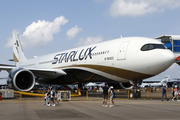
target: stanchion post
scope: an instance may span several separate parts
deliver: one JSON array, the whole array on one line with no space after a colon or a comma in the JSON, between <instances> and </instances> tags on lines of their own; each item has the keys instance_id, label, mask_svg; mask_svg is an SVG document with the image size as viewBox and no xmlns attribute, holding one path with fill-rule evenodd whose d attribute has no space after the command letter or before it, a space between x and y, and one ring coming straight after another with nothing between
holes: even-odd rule
<instances>
[{"instance_id":1,"label":"stanchion post","mask_svg":"<svg viewBox=\"0 0 180 120\"><path fill-rule=\"evenodd\" d=\"M128 98L129 100L129 95L130 93L128 89L128 91Z\"/></svg>"},{"instance_id":2,"label":"stanchion post","mask_svg":"<svg viewBox=\"0 0 180 120\"><path fill-rule=\"evenodd\" d=\"M64 91L64 98L66 101L66 91Z\"/></svg>"},{"instance_id":3,"label":"stanchion post","mask_svg":"<svg viewBox=\"0 0 180 120\"><path fill-rule=\"evenodd\" d=\"M88 90L86 90L86 99L88 99Z\"/></svg>"},{"instance_id":4,"label":"stanchion post","mask_svg":"<svg viewBox=\"0 0 180 120\"><path fill-rule=\"evenodd\" d=\"M42 96L42 100L44 100L44 97L46 96ZM42 93L43 94L45 94L43 90Z\"/></svg>"},{"instance_id":5,"label":"stanchion post","mask_svg":"<svg viewBox=\"0 0 180 120\"><path fill-rule=\"evenodd\" d=\"M22 95L20 91L20 100L21 102Z\"/></svg>"},{"instance_id":6,"label":"stanchion post","mask_svg":"<svg viewBox=\"0 0 180 120\"><path fill-rule=\"evenodd\" d=\"M147 91L147 98L149 98L149 88Z\"/></svg>"}]
</instances>

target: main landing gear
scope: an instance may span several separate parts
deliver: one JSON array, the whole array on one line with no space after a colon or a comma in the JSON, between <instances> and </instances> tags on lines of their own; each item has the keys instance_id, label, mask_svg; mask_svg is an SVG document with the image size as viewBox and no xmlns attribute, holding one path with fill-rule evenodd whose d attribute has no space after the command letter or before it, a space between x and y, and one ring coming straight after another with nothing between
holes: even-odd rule
<instances>
[{"instance_id":1,"label":"main landing gear","mask_svg":"<svg viewBox=\"0 0 180 120\"><path fill-rule=\"evenodd\" d=\"M133 83L134 83L133 89L129 91L129 98L141 98L141 95L140 84L142 84L142 80L137 80L135 81L134 79Z\"/></svg>"},{"instance_id":2,"label":"main landing gear","mask_svg":"<svg viewBox=\"0 0 180 120\"><path fill-rule=\"evenodd\" d=\"M129 98L141 98L141 91L139 90L130 90L129 94Z\"/></svg>"}]
</instances>

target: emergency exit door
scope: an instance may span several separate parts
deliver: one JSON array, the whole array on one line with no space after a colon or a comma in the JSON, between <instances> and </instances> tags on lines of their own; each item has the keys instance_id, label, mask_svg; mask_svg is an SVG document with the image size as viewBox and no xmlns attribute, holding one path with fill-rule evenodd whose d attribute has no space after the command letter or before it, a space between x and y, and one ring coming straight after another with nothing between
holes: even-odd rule
<instances>
[{"instance_id":1,"label":"emergency exit door","mask_svg":"<svg viewBox=\"0 0 180 120\"><path fill-rule=\"evenodd\" d=\"M126 58L126 53L128 46L130 42L131 41L129 41L121 43L120 47L118 51L117 60L125 60Z\"/></svg>"}]
</instances>

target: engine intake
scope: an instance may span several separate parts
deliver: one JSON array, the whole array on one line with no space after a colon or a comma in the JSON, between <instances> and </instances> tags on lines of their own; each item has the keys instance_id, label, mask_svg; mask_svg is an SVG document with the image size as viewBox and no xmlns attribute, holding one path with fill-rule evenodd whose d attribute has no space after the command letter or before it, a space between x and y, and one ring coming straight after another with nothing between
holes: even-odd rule
<instances>
[{"instance_id":1,"label":"engine intake","mask_svg":"<svg viewBox=\"0 0 180 120\"><path fill-rule=\"evenodd\" d=\"M35 78L33 73L30 71L26 69L21 69L23 68L16 70L12 72L9 76L7 83L10 88L13 88L20 91L27 91L31 90L34 86L35 82Z\"/></svg>"},{"instance_id":2,"label":"engine intake","mask_svg":"<svg viewBox=\"0 0 180 120\"><path fill-rule=\"evenodd\" d=\"M131 80L130 82L122 83L121 82L119 83L122 88L125 89L132 89L133 87L133 82Z\"/></svg>"}]
</instances>

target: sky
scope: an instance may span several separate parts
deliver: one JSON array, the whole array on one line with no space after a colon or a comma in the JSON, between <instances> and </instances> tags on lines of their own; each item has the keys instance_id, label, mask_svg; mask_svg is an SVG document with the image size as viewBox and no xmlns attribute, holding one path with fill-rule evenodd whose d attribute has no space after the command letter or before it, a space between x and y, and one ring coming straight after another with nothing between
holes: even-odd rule
<instances>
[{"instance_id":1,"label":"sky","mask_svg":"<svg viewBox=\"0 0 180 120\"><path fill-rule=\"evenodd\" d=\"M12 48L12 34L16 32L19 34L23 47L26 58L31 58L34 56L39 56L72 48L105 41L121 37L133 37L135 36L153 38L163 35L180 35L180 1L178 0L28 0L24 1L20 0L0 0L0 38L0 63L5 64L15 64L7 60L14 58L13 57ZM178 65L174 64L164 72L147 80L162 80L166 75L170 75L173 78L180 78L179 72L180 68ZM4 71L0 72L0 77L7 77L7 72Z\"/></svg>"}]
</instances>

